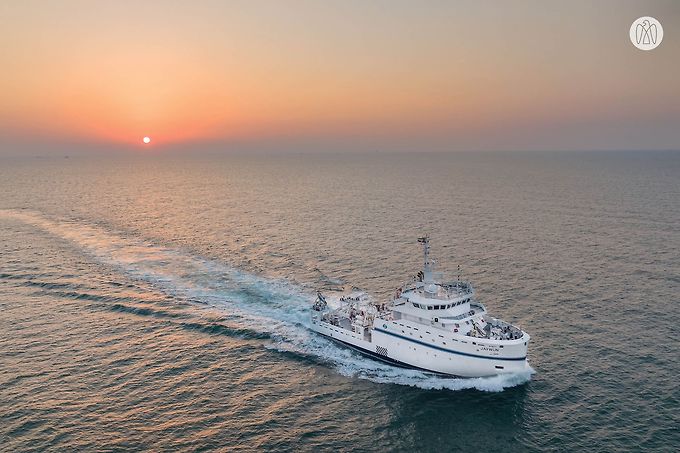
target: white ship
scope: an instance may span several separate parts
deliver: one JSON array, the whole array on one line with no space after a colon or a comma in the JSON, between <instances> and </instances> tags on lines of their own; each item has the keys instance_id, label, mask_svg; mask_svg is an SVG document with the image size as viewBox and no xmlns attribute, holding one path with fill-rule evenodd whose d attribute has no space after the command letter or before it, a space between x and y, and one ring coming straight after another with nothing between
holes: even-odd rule
<instances>
[{"instance_id":1,"label":"white ship","mask_svg":"<svg viewBox=\"0 0 680 453\"><path fill-rule=\"evenodd\" d=\"M477 301L471 283L459 280L444 283L440 274L434 274L434 262L429 259L430 244L428 236L417 239L424 246L424 268L413 280L401 286L388 304L374 304L368 295L356 292L338 297L325 297L319 292L311 311L311 326L314 331L375 358L400 366L446 375L461 377L482 377L530 370L527 360L527 352L530 336L519 328L489 315L484 305Z\"/></svg>"}]
</instances>

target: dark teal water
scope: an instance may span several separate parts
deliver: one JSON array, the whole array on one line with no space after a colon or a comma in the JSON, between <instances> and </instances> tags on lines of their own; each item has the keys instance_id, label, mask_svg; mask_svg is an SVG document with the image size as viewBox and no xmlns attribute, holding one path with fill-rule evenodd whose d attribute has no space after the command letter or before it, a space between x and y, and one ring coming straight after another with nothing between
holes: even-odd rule
<instances>
[{"instance_id":1,"label":"dark teal water","mask_svg":"<svg viewBox=\"0 0 680 453\"><path fill-rule=\"evenodd\" d=\"M182 450L601 451L676 451L680 446L680 362L680 153L627 153L336 155L32 159L0 159L0 450ZM498 316L520 325L532 335L529 356L535 375L465 380L445 379L383 365L329 343L306 330L306 307L317 289L352 284L378 297L386 297L421 265L415 236L429 232L439 268L454 271L460 263L464 277L475 282L479 297Z\"/></svg>"}]
</instances>

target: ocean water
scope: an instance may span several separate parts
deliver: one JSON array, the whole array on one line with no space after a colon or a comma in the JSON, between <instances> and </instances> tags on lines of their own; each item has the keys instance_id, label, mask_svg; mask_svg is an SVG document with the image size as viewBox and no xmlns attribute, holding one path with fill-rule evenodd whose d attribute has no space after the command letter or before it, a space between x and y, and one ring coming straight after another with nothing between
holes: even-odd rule
<instances>
[{"instance_id":1,"label":"ocean water","mask_svg":"<svg viewBox=\"0 0 680 453\"><path fill-rule=\"evenodd\" d=\"M677 451L680 445L680 152L594 153L502 153L234 156L171 156L39 158L0 158L0 451L136 450L316 451ZM360 287L376 298L388 298L398 284L419 270L422 254L414 238L429 232L438 268L474 281L479 297L494 315L520 325L532 335L528 358L535 373L480 379L449 379L387 366L335 345L308 331L307 307L318 288L328 291L344 286Z\"/></svg>"}]
</instances>

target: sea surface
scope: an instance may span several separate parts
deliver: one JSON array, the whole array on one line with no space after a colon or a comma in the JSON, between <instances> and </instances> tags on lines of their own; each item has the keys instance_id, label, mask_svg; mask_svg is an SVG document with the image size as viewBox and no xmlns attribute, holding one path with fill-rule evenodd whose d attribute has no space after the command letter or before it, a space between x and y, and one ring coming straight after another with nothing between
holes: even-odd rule
<instances>
[{"instance_id":1,"label":"sea surface","mask_svg":"<svg viewBox=\"0 0 680 453\"><path fill-rule=\"evenodd\" d=\"M463 451L486 452L547 451L679 451L680 441L680 152L596 152L588 153L319 154L183 156L0 158L0 451L136 451L140 450L239 451ZM309 331L307 309L318 288L327 291L352 286L384 299L421 268L421 249L415 238L428 232L438 269L471 280L491 313L521 326L532 335L528 356L535 373L478 379L449 379L387 366L333 344Z\"/></svg>"}]
</instances>

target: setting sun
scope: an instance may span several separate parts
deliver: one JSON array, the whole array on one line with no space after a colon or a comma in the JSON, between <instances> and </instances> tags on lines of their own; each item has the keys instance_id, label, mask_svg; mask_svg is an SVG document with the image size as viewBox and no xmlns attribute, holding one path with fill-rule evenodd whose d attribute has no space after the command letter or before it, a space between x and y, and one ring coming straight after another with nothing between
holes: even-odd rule
<instances>
[{"instance_id":1,"label":"setting sun","mask_svg":"<svg viewBox=\"0 0 680 453\"><path fill-rule=\"evenodd\" d=\"M151 141L150 137L146 136L143 138L143 142L146 144L149 144Z\"/></svg>"}]
</instances>

